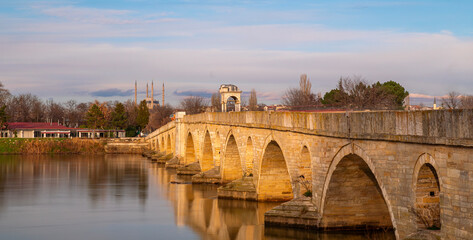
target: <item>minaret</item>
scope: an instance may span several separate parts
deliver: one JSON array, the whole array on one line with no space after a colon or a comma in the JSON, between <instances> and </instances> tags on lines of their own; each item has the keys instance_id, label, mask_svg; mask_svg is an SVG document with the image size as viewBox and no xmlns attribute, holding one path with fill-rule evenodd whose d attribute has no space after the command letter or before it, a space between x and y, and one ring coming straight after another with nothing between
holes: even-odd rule
<instances>
[{"instance_id":1,"label":"minaret","mask_svg":"<svg viewBox=\"0 0 473 240\"><path fill-rule=\"evenodd\" d=\"M146 89L146 98L148 98L149 97L148 92L148 84L147 82Z\"/></svg>"},{"instance_id":2,"label":"minaret","mask_svg":"<svg viewBox=\"0 0 473 240\"><path fill-rule=\"evenodd\" d=\"M135 105L137 105L137 82L135 79Z\"/></svg>"},{"instance_id":3,"label":"minaret","mask_svg":"<svg viewBox=\"0 0 473 240\"><path fill-rule=\"evenodd\" d=\"M437 108L436 99L434 96L434 100L433 109L436 110Z\"/></svg>"},{"instance_id":4,"label":"minaret","mask_svg":"<svg viewBox=\"0 0 473 240\"><path fill-rule=\"evenodd\" d=\"M152 80L152 86L151 93L152 91L151 100L151 109L155 108L154 107L154 84Z\"/></svg>"},{"instance_id":5,"label":"minaret","mask_svg":"<svg viewBox=\"0 0 473 240\"><path fill-rule=\"evenodd\" d=\"M162 92L162 106L164 106L165 102L164 103L165 97L164 83L163 81Z\"/></svg>"}]
</instances>

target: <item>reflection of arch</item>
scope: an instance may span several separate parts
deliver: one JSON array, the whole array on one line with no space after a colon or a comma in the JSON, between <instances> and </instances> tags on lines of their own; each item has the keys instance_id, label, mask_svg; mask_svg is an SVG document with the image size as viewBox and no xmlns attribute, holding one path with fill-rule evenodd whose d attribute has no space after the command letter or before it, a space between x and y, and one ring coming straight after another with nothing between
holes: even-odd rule
<instances>
[{"instance_id":1,"label":"reflection of arch","mask_svg":"<svg viewBox=\"0 0 473 240\"><path fill-rule=\"evenodd\" d=\"M204 172L211 169L213 166L213 156L212 145L210 135L208 131L207 130L204 138L203 149L203 155L201 163L201 168L203 172Z\"/></svg>"},{"instance_id":2,"label":"reflection of arch","mask_svg":"<svg viewBox=\"0 0 473 240\"><path fill-rule=\"evenodd\" d=\"M186 143L186 150L185 163L183 164L187 164L192 163L196 161L195 155L195 151L193 139L192 135L189 131Z\"/></svg>"},{"instance_id":3,"label":"reflection of arch","mask_svg":"<svg viewBox=\"0 0 473 240\"><path fill-rule=\"evenodd\" d=\"M320 226L324 228L338 228L342 229L359 228L392 228L396 229L396 222L393 215L390 203L383 185L377 178L375 169L371 160L362 149L352 143L341 148L332 161L325 181L321 201L321 221Z\"/></svg>"},{"instance_id":4,"label":"reflection of arch","mask_svg":"<svg viewBox=\"0 0 473 240\"><path fill-rule=\"evenodd\" d=\"M440 199L441 185L441 180L438 176L438 166L433 157L429 154L425 153L420 155L414 168L413 179L413 188L415 200L414 203L415 213L417 217L417 223L420 228L432 227L441 228L441 206Z\"/></svg>"},{"instance_id":5,"label":"reflection of arch","mask_svg":"<svg viewBox=\"0 0 473 240\"><path fill-rule=\"evenodd\" d=\"M225 149L223 162L222 167L223 171L222 172L222 181L224 182L228 182L237 179L241 178L243 175L241 165L240 157L236 141L233 135L234 134L230 134L227 141Z\"/></svg>"},{"instance_id":6,"label":"reflection of arch","mask_svg":"<svg viewBox=\"0 0 473 240\"><path fill-rule=\"evenodd\" d=\"M259 178L258 183L258 188L257 192L258 196L258 200L266 200L270 201L273 200L282 201L289 200L293 198L293 194L290 176L283 153L279 145L274 141L269 142L264 150L263 157L261 161Z\"/></svg>"},{"instance_id":7,"label":"reflection of arch","mask_svg":"<svg viewBox=\"0 0 473 240\"><path fill-rule=\"evenodd\" d=\"M254 149L251 137L248 137L245 156L245 161L246 175L249 175L253 173L254 161Z\"/></svg>"}]
</instances>

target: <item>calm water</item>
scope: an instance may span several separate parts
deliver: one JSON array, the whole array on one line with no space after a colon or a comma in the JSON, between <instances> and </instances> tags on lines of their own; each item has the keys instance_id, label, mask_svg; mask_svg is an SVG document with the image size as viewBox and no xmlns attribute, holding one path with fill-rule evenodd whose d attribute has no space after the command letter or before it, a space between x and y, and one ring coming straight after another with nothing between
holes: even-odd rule
<instances>
[{"instance_id":1,"label":"calm water","mask_svg":"<svg viewBox=\"0 0 473 240\"><path fill-rule=\"evenodd\" d=\"M320 233L290 229L264 228L264 212L278 204L261 203L230 200L217 200L216 195L216 186L181 184L169 184L170 180L177 177L174 171L164 169L162 165L154 164L138 155L77 156L61 155L63 156L0 156L0 239L111 239L115 240L126 239L322 239L394 239L392 232L375 234L369 236L365 233L355 234L341 233Z\"/></svg>"}]
</instances>

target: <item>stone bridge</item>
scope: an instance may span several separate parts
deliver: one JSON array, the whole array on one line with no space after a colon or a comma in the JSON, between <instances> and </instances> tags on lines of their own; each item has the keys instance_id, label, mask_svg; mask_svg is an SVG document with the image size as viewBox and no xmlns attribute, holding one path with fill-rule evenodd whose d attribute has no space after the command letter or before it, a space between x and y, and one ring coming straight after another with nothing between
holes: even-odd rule
<instances>
[{"instance_id":1,"label":"stone bridge","mask_svg":"<svg viewBox=\"0 0 473 240\"><path fill-rule=\"evenodd\" d=\"M252 112L206 113L179 118L154 132L146 138L152 150L174 156L167 164L174 163L180 173L193 173L193 182L217 182L227 184L219 189L219 197L226 197L262 201L286 201L299 198L304 194L312 195L310 199L315 213L310 224L319 229L393 228L398 239L403 239L428 227L440 228L436 233L444 239L473 239L473 186L470 182L470 174L473 179L473 110L439 110L435 111L389 111L367 112L311 113L279 112Z\"/></svg>"}]
</instances>

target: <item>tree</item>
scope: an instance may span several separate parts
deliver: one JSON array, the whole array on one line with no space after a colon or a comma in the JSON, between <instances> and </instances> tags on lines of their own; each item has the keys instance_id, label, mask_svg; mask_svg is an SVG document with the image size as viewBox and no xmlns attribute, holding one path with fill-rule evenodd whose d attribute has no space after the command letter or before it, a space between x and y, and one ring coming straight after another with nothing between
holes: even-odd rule
<instances>
[{"instance_id":1,"label":"tree","mask_svg":"<svg viewBox=\"0 0 473 240\"><path fill-rule=\"evenodd\" d=\"M145 100L142 100L139 105L138 108L136 122L139 128L142 130L146 127L149 121L149 119L150 113Z\"/></svg>"},{"instance_id":2,"label":"tree","mask_svg":"<svg viewBox=\"0 0 473 240\"><path fill-rule=\"evenodd\" d=\"M323 99L321 100L322 104L327 105L338 105L340 100L339 101L338 96L340 96L340 90L338 89L333 89L330 91L325 93Z\"/></svg>"},{"instance_id":3,"label":"tree","mask_svg":"<svg viewBox=\"0 0 473 240\"><path fill-rule=\"evenodd\" d=\"M0 130L2 130L6 129L7 125L7 121L8 119L6 111L5 112L6 107L5 105L1 107L0 108Z\"/></svg>"},{"instance_id":4,"label":"tree","mask_svg":"<svg viewBox=\"0 0 473 240\"><path fill-rule=\"evenodd\" d=\"M258 110L258 104L257 97L255 89L252 89L250 94L249 101L249 109L250 111L254 111Z\"/></svg>"},{"instance_id":5,"label":"tree","mask_svg":"<svg viewBox=\"0 0 473 240\"><path fill-rule=\"evenodd\" d=\"M51 99L46 102L46 115L48 119L49 120L53 122L60 121L62 122L65 115L65 109L60 104L56 103Z\"/></svg>"},{"instance_id":6,"label":"tree","mask_svg":"<svg viewBox=\"0 0 473 240\"><path fill-rule=\"evenodd\" d=\"M445 108L452 109L456 109L459 107L460 103L460 95L458 92L452 91L450 92L449 92L447 96L442 99L442 104Z\"/></svg>"},{"instance_id":7,"label":"tree","mask_svg":"<svg viewBox=\"0 0 473 240\"><path fill-rule=\"evenodd\" d=\"M198 96L191 96L183 99L180 104L186 113L187 114L195 114L199 113L204 112L208 104L204 97Z\"/></svg>"},{"instance_id":8,"label":"tree","mask_svg":"<svg viewBox=\"0 0 473 240\"><path fill-rule=\"evenodd\" d=\"M221 96L219 92L215 93L213 93L211 97L211 101L212 111L216 112L220 112L222 111L221 106Z\"/></svg>"},{"instance_id":9,"label":"tree","mask_svg":"<svg viewBox=\"0 0 473 240\"><path fill-rule=\"evenodd\" d=\"M87 126L92 129L103 128L105 124L105 120L104 115L97 104L92 104L87 113Z\"/></svg>"},{"instance_id":10,"label":"tree","mask_svg":"<svg viewBox=\"0 0 473 240\"><path fill-rule=\"evenodd\" d=\"M164 105L166 106L159 106L152 110L150 114L150 120L148 124L151 130L157 129L171 121L170 115L174 112L173 108L168 105Z\"/></svg>"},{"instance_id":11,"label":"tree","mask_svg":"<svg viewBox=\"0 0 473 240\"><path fill-rule=\"evenodd\" d=\"M398 109L402 107L404 99L407 93L402 86L392 81L382 84L378 82L371 85L367 83L365 79L359 76L352 77L341 77L339 80L337 89L334 89L328 92L324 95L323 104L335 107L350 109Z\"/></svg>"},{"instance_id":12,"label":"tree","mask_svg":"<svg viewBox=\"0 0 473 240\"><path fill-rule=\"evenodd\" d=\"M460 97L460 107L463 109L473 109L473 95L465 95Z\"/></svg>"},{"instance_id":13,"label":"tree","mask_svg":"<svg viewBox=\"0 0 473 240\"><path fill-rule=\"evenodd\" d=\"M111 114L111 127L117 129L125 129L127 125L127 122L125 108L123 104L119 102L115 104L115 107L112 113Z\"/></svg>"},{"instance_id":14,"label":"tree","mask_svg":"<svg viewBox=\"0 0 473 240\"><path fill-rule=\"evenodd\" d=\"M11 95L9 91L10 90L7 90L4 86L2 82L0 82L0 106L2 106L6 105Z\"/></svg>"},{"instance_id":15,"label":"tree","mask_svg":"<svg viewBox=\"0 0 473 240\"><path fill-rule=\"evenodd\" d=\"M382 84L382 86L387 93L391 95L395 96L395 102L397 106L398 109L403 109L404 104L404 100L409 94L405 89L405 88L398 83L391 80Z\"/></svg>"},{"instance_id":16,"label":"tree","mask_svg":"<svg viewBox=\"0 0 473 240\"><path fill-rule=\"evenodd\" d=\"M309 79L308 79L306 74L301 74L299 84L299 89L295 88L288 89L285 93L283 97L283 104L290 107L299 109L301 110L313 107L319 105L320 100L316 95L311 92L311 84Z\"/></svg>"}]
</instances>

